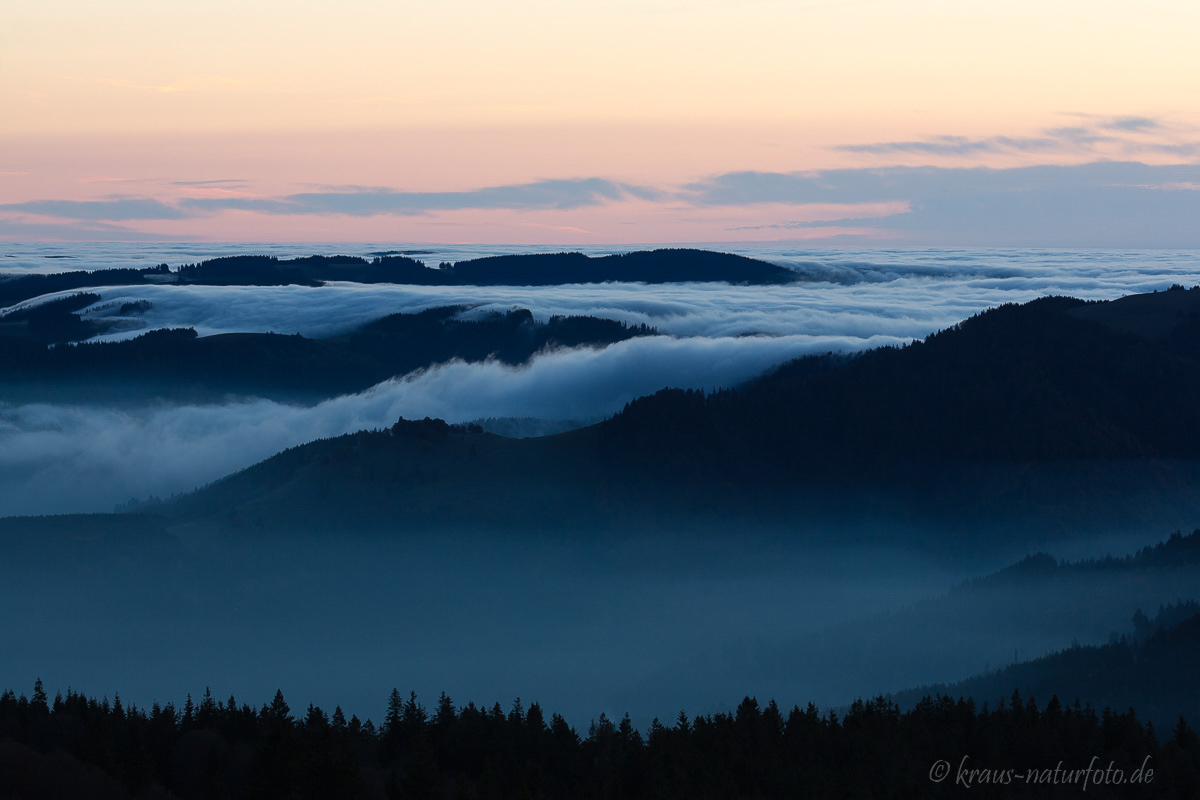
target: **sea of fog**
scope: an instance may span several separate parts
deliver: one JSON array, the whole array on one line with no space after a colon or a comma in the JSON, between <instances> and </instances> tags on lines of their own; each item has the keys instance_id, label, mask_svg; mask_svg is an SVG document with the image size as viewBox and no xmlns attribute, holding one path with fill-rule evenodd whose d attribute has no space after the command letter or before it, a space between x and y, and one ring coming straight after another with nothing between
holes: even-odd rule
<instances>
[{"instance_id":1,"label":"sea of fog","mask_svg":"<svg viewBox=\"0 0 1200 800\"><path fill-rule=\"evenodd\" d=\"M281 687L295 710L310 702L379 720L390 688L416 689L428 706L445 690L458 702L539 701L583 728L599 713L632 712L635 724L734 707L744 694L825 705L934 680L952 680L1020 655L1028 658L1088 636L1075 629L981 640L989 620L965 619L962 628L929 634L974 644L958 669L889 652L839 662L833 626L889 613L1019 557L1026 551L993 537L986 551L951 557L923 550L911 530L871 531L878 543L865 547L834 525L818 547L780 531L756 531L714 519L710 529L646 540L577 541L568 530L513 539L402 535L209 542L183 536L167 549L141 552L70 539L67 553L36 542L20 562L7 550L0 565L0 686L27 692L40 675L52 693L68 688L144 704L212 692L259 705ZM270 331L327 336L386 314L457 302L485 310L528 307L538 316L587 313L653 325L663 333L603 348L545 352L525 366L451 363L312 406L293 406L250 397L203 405L0 404L0 515L109 510L128 499L186 491L303 441L426 415L457 421L504 416L584 420L604 417L630 399L668 385L706 388L733 385L795 355L906 342L997 304L1055 293L1102 299L1200 281L1200 252L807 248L777 245L715 246L793 267L807 278L790 286L740 287L710 284L467 288L378 286L101 288L91 315L107 316L129 299L150 299L152 307L125 336L158 326L193 326L200 332ZM266 253L280 256L420 250L427 263L562 248L303 244L0 244L0 273L191 263L223 254ZM1056 544L1055 556L1076 557L1123 553L1166 536L1166 530ZM1110 627L1097 627L1099 639L1129 619L1124 607ZM1129 600L1154 608L1162 598ZM595 255L620 250L584 246Z\"/></svg>"},{"instance_id":2,"label":"sea of fog","mask_svg":"<svg viewBox=\"0 0 1200 800\"><path fill-rule=\"evenodd\" d=\"M1200 281L1200 251L808 248L770 244L717 245L709 247L767 260L797 270L806 280L789 286L735 287L720 284L646 285L635 284L572 285L557 287L401 287L340 284L314 289L306 287L175 287L101 288L98 313L111 312L113 301L147 299L154 303L141 328L177 325L194 326L201 335L231 331L270 331L318 336L338 333L385 314L449 304L470 304L485 310L525 306L539 316L587 313L655 326L674 336L734 336L750 334L844 337L864 343L872 336L918 338L988 307L1050 294L1102 299ZM9 243L0 243L0 274L185 264L220 256L249 253L291 257L314 254L370 256L383 253L409 253L430 265L497 254L562 251L563 247L364 244L314 244ZM572 248L595 256L638 249L583 246Z\"/></svg>"},{"instance_id":3,"label":"sea of fog","mask_svg":"<svg viewBox=\"0 0 1200 800\"><path fill-rule=\"evenodd\" d=\"M332 336L388 314L451 304L467 305L471 315L523 306L542 319L555 314L589 314L655 326L663 335L630 340L605 348L547 352L516 368L497 363L443 365L312 406L293 406L256 398L233 397L219 404L106 407L99 405L0 404L0 515L109 510L118 502L187 491L290 447L320 437L390 425L397 418L441 417L455 423L496 416L592 422L618 410L629 400L667 386L710 389L734 385L795 356L832 351L848 352L917 339L987 308L1053 293L1100 300L1200 281L1200 251L1020 250L809 248L775 244L711 245L794 268L805 280L784 286L734 286L712 283L649 285L620 283L542 287L425 287L337 283L321 287L247 287L153 286L97 288L102 299L83 313L112 319L127 301L150 300L150 310L125 320L121 339L158 327L193 327L202 335L245 330ZM408 253L432 265L493 254L556 251L561 247L364 244L0 243L0 274L192 263L217 256L248 253L277 255ZM589 246L576 249L595 255L637 249Z\"/></svg>"}]
</instances>

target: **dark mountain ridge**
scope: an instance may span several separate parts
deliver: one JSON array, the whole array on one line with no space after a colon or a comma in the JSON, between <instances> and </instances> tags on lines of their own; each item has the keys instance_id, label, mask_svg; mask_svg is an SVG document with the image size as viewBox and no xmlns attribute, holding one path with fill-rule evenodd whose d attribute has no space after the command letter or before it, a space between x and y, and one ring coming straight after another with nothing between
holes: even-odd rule
<instances>
[{"instance_id":1,"label":"dark mountain ridge","mask_svg":"<svg viewBox=\"0 0 1200 800\"><path fill-rule=\"evenodd\" d=\"M1154 301L1165 313L1185 300L1188 313L1171 316L1162 336L1151 337L1104 323L1101 311L1114 315L1127 305L1144 305L1152 295L1099 303L1052 297L992 309L902 348L879 348L854 358L818 357L796 360L740 388L708 394L667 391L632 402L609 426L614 439L651 450L686 441L676 430L712 429L721 434L716 446L735 461L768 462L778 469L828 469L832 463L861 468L865 460L960 460L968 462L1044 462L1086 459L1188 458L1200 455L1200 428L1190 410L1200 404L1200 289L1162 293Z\"/></svg>"},{"instance_id":2,"label":"dark mountain ridge","mask_svg":"<svg viewBox=\"0 0 1200 800\"><path fill-rule=\"evenodd\" d=\"M717 282L758 285L785 284L800 280L801 276L792 270L745 256L710 251L680 248L633 252L592 258L580 253L491 256L442 266L454 283L468 285L548 285L578 283L631 282L660 283L695 282Z\"/></svg>"},{"instance_id":3,"label":"dark mountain ridge","mask_svg":"<svg viewBox=\"0 0 1200 800\"><path fill-rule=\"evenodd\" d=\"M676 282L717 282L765 285L788 283L802 279L798 272L767 262L735 254L683 248L671 248L595 257L572 253L504 255L442 264L439 269L426 266L424 262L404 255L383 255L368 259L356 256L312 256L287 259L262 255L227 256L181 266L174 272L165 263L152 268L76 271L46 275L0 274L0 308L51 293L94 287L163 284L266 286L285 285L318 286L328 281L344 281L372 284L385 283L440 286L471 285L548 285L615 282L671 283Z\"/></svg>"},{"instance_id":4,"label":"dark mountain ridge","mask_svg":"<svg viewBox=\"0 0 1200 800\"><path fill-rule=\"evenodd\" d=\"M676 282L720 282L742 284L781 284L799 280L800 276L791 270L760 260L733 254L685 248L668 248L602 256L589 256L578 252L502 255L441 264L437 269L428 267L421 261L404 256L380 256L371 260L350 256L316 256L288 259L265 256L239 256L219 258L179 268L178 283L230 285L248 283L267 285L279 283L317 285L325 281L338 280L365 283L388 283L449 286L550 285L615 282L671 283Z\"/></svg>"},{"instance_id":5,"label":"dark mountain ridge","mask_svg":"<svg viewBox=\"0 0 1200 800\"><path fill-rule=\"evenodd\" d=\"M165 263L154 267L138 269L126 268L99 270L81 270L50 274L0 274L0 308L5 308L21 302L48 294L91 287L146 285L170 282L173 274Z\"/></svg>"},{"instance_id":6,"label":"dark mountain ridge","mask_svg":"<svg viewBox=\"0 0 1200 800\"><path fill-rule=\"evenodd\" d=\"M491 358L514 366L547 349L605 345L658 332L644 325L629 326L614 320L581 316L554 316L541 323L526 309L463 316L471 309L460 306L439 307L412 314L394 314L372 322L351 333L324 339L268 333L236 333L199 337L193 329L158 329L129 340L47 346L34 337L44 329L56 331L67 324L57 318L80 319L64 309L38 306L26 313L32 331L20 336L0 334L0 398L27 402L64 399L141 401L157 398L188 401L219 399L229 395L248 395L288 401L313 402L343 394L359 392L385 380L456 359L477 363ZM70 308L91 302L86 295L54 302Z\"/></svg>"}]
</instances>

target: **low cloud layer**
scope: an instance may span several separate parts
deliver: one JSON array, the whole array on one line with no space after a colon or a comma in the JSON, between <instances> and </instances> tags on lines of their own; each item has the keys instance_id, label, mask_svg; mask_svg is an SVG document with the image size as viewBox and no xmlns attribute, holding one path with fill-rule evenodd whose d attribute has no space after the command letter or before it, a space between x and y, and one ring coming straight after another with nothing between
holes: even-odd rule
<instances>
[{"instance_id":1,"label":"low cloud layer","mask_svg":"<svg viewBox=\"0 0 1200 800\"><path fill-rule=\"evenodd\" d=\"M636 324L645 323L672 335L710 337L756 334L824 336L863 340L876 334L906 339L921 336L957 321L987 299L980 297L942 298L925 308L914 301L932 294L926 287L867 285L857 292L847 285L838 290L801 283L791 287L733 287L722 284L700 284L648 287L634 283L557 287L403 287L342 284L323 287L184 287L160 286L93 290L103 298L85 313L94 319L118 313L121 305L136 300L149 300L151 309L129 321L139 327L111 337L124 338L154 327L194 327L201 335L247 331L326 336L344 333L389 313L410 313L437 306L460 305L474 306L468 316L520 307L530 309L541 320L553 315L588 314Z\"/></svg>"},{"instance_id":2,"label":"low cloud layer","mask_svg":"<svg viewBox=\"0 0 1200 800\"><path fill-rule=\"evenodd\" d=\"M546 353L520 369L493 362L480 364L451 363L308 408L261 400L202 406L163 406L127 409L43 405L0 406L0 515L108 510L122 500L187 491L267 457L287 447L346 432L388 426L398 418L440 417L453 422L500 416L582 419L601 417L619 410L627 401L666 386L707 388L733 385L799 354L860 347L864 342L847 337L790 336L786 337L696 338L648 337L625 341L601 350L583 349ZM896 338L883 336L867 339L867 345L894 344Z\"/></svg>"},{"instance_id":3,"label":"low cloud layer","mask_svg":"<svg viewBox=\"0 0 1200 800\"><path fill-rule=\"evenodd\" d=\"M824 336L862 340L879 335L903 339L922 337L988 307L1047 294L1068 294L1088 299L1105 299L1180 283L1190 286L1200 282L1200 257L1196 253L1161 251L1013 251L820 249L761 246L732 249L795 269L804 280L785 286L732 286L724 284L613 284L536 287L430 287L342 284L319 287L223 287L185 286L101 287L93 290L103 298L87 312L90 317L113 317L124 303L150 300L149 311L127 320L130 329L116 336L131 336L154 327L193 326L200 334L252 331L325 336L345 332L385 315L447 305L475 306L475 313L523 307L542 320L552 315L588 314L650 325L672 335L714 337L753 334Z\"/></svg>"}]
</instances>

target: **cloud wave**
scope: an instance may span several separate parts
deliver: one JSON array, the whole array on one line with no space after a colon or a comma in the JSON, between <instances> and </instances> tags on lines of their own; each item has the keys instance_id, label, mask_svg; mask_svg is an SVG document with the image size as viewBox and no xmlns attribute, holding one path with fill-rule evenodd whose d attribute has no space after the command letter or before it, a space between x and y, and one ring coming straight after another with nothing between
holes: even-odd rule
<instances>
[{"instance_id":1,"label":"cloud wave","mask_svg":"<svg viewBox=\"0 0 1200 800\"><path fill-rule=\"evenodd\" d=\"M163 496L189 490L293 446L318 438L391 425L397 418L439 417L455 422L498 416L579 419L599 418L619 410L629 400L667 386L710 388L735 384L788 359L807 353L898 343L894 337L878 336L866 339L812 336L682 339L661 336L633 339L602 349L561 350L540 355L523 367L453 362L307 408L261 400L216 404L122 409L36 404L0 407L0 515L112 510L113 505L131 497Z\"/></svg>"},{"instance_id":2,"label":"cloud wave","mask_svg":"<svg viewBox=\"0 0 1200 800\"><path fill-rule=\"evenodd\" d=\"M1189 147L1194 151L1196 142L1148 142L1143 137L1148 134L1164 134L1168 128L1158 119L1142 116L1097 117L1093 115L1072 114L1081 124L1043 129L1037 136L991 136L974 138L956 135L940 135L914 140L839 145L833 149L845 152L876 155L907 154L934 156L966 157L994 154L1031 154L1097 153L1100 146L1108 146L1126 156L1165 146L1174 148Z\"/></svg>"}]
</instances>

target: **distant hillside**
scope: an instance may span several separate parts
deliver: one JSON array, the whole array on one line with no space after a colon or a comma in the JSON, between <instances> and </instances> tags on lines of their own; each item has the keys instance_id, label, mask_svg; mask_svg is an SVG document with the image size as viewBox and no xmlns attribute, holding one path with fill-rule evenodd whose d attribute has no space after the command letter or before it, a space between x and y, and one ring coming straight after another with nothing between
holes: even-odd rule
<instances>
[{"instance_id":1,"label":"distant hillside","mask_svg":"<svg viewBox=\"0 0 1200 800\"><path fill-rule=\"evenodd\" d=\"M1200 660L1200 615L1194 615L1176 626L1160 629L1141 643L1127 638L1101 646L1075 646L1038 659L1017 664L956 683L925 686L892 695L892 700L902 707L912 707L923 697L936 694L952 697L971 697L978 703L988 702L993 706L1018 692L1025 699L1035 698L1043 707L1055 696L1063 706L1079 700L1094 707L1123 711L1133 707L1141 719L1152 722L1160 732L1168 732L1181 715L1190 721L1200 720L1200 682L1195 681L1195 666Z\"/></svg>"},{"instance_id":2,"label":"distant hillside","mask_svg":"<svg viewBox=\"0 0 1200 800\"><path fill-rule=\"evenodd\" d=\"M761 260L725 253L692 249L659 249L591 258L579 252L506 255L442 264L437 268L428 268L423 262L404 256L382 256L369 260L348 256L316 256L286 260L263 256L242 256L219 258L179 268L179 283L230 285L239 284L273 285L283 283L317 285L322 281L338 280L359 282L428 285L548 285L615 282L671 283L676 282L721 282L743 284L782 284L800 279L796 272Z\"/></svg>"},{"instance_id":3,"label":"distant hillside","mask_svg":"<svg viewBox=\"0 0 1200 800\"><path fill-rule=\"evenodd\" d=\"M184 266L173 272L165 263L152 268L64 272L50 275L0 274L0 308L51 293L91 287L126 286L169 283L203 285L297 285L318 286L327 281L424 285L546 285L615 282L671 283L676 282L722 282L736 284L783 284L801 279L797 272L767 262L733 254L691 249L662 249L591 258L580 253L509 255L442 264L439 268L427 267L424 262L407 256L388 254L367 259L355 256L314 256L282 259L272 256L249 255L222 257Z\"/></svg>"},{"instance_id":4,"label":"distant hillside","mask_svg":"<svg viewBox=\"0 0 1200 800\"><path fill-rule=\"evenodd\" d=\"M734 284L783 284L798 281L800 276L794 271L756 259L732 254L692 249L661 249L590 258L580 253L498 256L460 262L444 267L456 283L476 285L546 285L580 283L627 282L663 283L688 282L722 282Z\"/></svg>"},{"instance_id":5,"label":"distant hillside","mask_svg":"<svg viewBox=\"0 0 1200 800\"><path fill-rule=\"evenodd\" d=\"M403 255L378 256L371 259L345 255L327 256L318 255L283 259L274 256L241 255L221 257L179 267L175 282L182 284L215 285L297 285L319 286L323 281L346 281L362 283L400 283L427 285L444 285L436 270L428 269L423 262Z\"/></svg>"},{"instance_id":6,"label":"distant hillside","mask_svg":"<svg viewBox=\"0 0 1200 800\"><path fill-rule=\"evenodd\" d=\"M994 309L905 348L882 348L854 357L801 358L739 389L713 393L669 390L635 401L608 422L556 436L515 441L450 429L415 458L392 432L363 433L295 449L201 493L217 505L250 503L264 519L323 494L328 499L311 511L327 519L471 517L529 522L580 519L639 520L652 513L763 515L786 519L866 515L919 526L939 518L999 522L1036 513L1047 525L1117 525L1137 519L1175 527L1200 517L1200 417L1200 363L1193 352L1200 333L1200 290L1162 293L1158 302L1175 308L1183 297L1189 309L1152 338L1076 314L1106 305L1055 297ZM1115 309L1153 296L1111 301Z\"/></svg>"},{"instance_id":7,"label":"distant hillside","mask_svg":"<svg viewBox=\"0 0 1200 800\"><path fill-rule=\"evenodd\" d=\"M81 318L76 312L100 301L101 297L93 293L81 292L64 297L15 310L0 317L0 357L5 359L34 357L49 345L84 340L108 332L105 323Z\"/></svg>"},{"instance_id":8,"label":"distant hillside","mask_svg":"<svg viewBox=\"0 0 1200 800\"><path fill-rule=\"evenodd\" d=\"M396 314L377 320L352 333L324 340L274 334L245 333L198 337L192 329L155 330L130 340L45 347L47 339L88 325L69 311L94 301L96 295L78 295L15 313L8 327L0 323L0 399L31 401L167 398L177 400L217 399L230 394L312 401L363 390L382 381L454 359L476 362L492 358L508 364L522 363L544 348L606 345L657 332L645 325L631 326L612 320L581 316L556 316L538 323L527 309L462 318L465 307L440 307L413 314Z\"/></svg>"},{"instance_id":9,"label":"distant hillside","mask_svg":"<svg viewBox=\"0 0 1200 800\"><path fill-rule=\"evenodd\" d=\"M39 274L0 274L0 309L43 295L89 287L140 285L171 282L173 274L165 263L155 267L140 269L116 269L89 271L75 271L45 275Z\"/></svg>"},{"instance_id":10,"label":"distant hillside","mask_svg":"<svg viewBox=\"0 0 1200 800\"><path fill-rule=\"evenodd\" d=\"M604 499L603 476L591 450L580 450L574 432L533 439L510 439L486 433L478 426L449 426L442 420L400 420L389 429L345 435L293 448L166 505L165 513L188 516L216 516L234 527L333 528L435 526L479 523L497 529L538 520L554 524L576 518L583 525Z\"/></svg>"},{"instance_id":11,"label":"distant hillside","mask_svg":"<svg viewBox=\"0 0 1200 800\"><path fill-rule=\"evenodd\" d=\"M774 665L776 679L821 689L821 696L846 697L877 688L952 681L1065 648L1077 642L1096 646L1123 636L1139 641L1200 611L1192 600L1200 599L1200 533L1199 529L1186 536L1176 533L1164 542L1127 556L1064 562L1041 552L993 573L953 586L949 591L903 608L828 627L816 634L772 642L756 652L757 663ZM715 669L728 678L744 669L733 655ZM993 700L1010 694L1016 683L986 697ZM1044 704L1050 694L1037 693ZM946 691L943 683L929 690Z\"/></svg>"}]
</instances>

